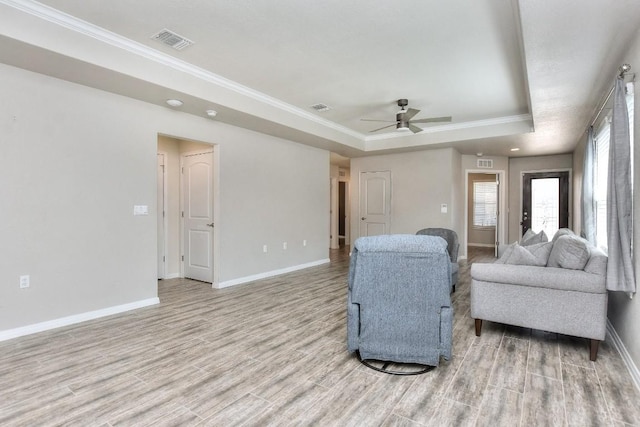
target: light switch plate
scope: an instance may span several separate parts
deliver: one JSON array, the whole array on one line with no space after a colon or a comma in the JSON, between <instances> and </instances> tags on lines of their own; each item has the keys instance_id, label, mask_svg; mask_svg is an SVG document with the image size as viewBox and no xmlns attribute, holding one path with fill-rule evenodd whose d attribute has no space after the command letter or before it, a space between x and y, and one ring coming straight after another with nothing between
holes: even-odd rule
<instances>
[{"instance_id":1,"label":"light switch plate","mask_svg":"<svg viewBox=\"0 0 640 427\"><path fill-rule=\"evenodd\" d=\"M448 212L448 208L447 204L441 204L441 213L446 213Z\"/></svg>"},{"instance_id":2,"label":"light switch plate","mask_svg":"<svg viewBox=\"0 0 640 427\"><path fill-rule=\"evenodd\" d=\"M149 214L147 205L134 205L134 209L133 212L134 216L144 215L148 215Z\"/></svg>"}]
</instances>

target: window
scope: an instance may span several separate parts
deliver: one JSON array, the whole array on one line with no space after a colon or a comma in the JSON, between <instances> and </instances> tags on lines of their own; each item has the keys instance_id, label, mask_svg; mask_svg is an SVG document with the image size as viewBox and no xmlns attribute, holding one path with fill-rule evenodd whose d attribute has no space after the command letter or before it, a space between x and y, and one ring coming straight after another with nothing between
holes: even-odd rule
<instances>
[{"instance_id":1,"label":"window","mask_svg":"<svg viewBox=\"0 0 640 427\"><path fill-rule=\"evenodd\" d=\"M496 182L491 182L473 181L473 227L496 227L497 211L497 186Z\"/></svg>"},{"instance_id":2,"label":"window","mask_svg":"<svg viewBox=\"0 0 640 427\"><path fill-rule=\"evenodd\" d=\"M595 130L594 196L596 207L596 242L598 247L607 250L607 192L608 170L609 148L611 113L609 113L601 122ZM633 145L634 137L633 133L634 123L634 101L633 90L627 92L627 105L629 116L630 142L631 144L631 171L633 171Z\"/></svg>"}]
</instances>

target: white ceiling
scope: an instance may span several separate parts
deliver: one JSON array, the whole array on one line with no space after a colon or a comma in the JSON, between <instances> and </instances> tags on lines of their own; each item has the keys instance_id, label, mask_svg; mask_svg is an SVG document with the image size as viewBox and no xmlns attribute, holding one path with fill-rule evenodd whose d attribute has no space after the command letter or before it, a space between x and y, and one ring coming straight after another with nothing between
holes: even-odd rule
<instances>
[{"instance_id":1,"label":"white ceiling","mask_svg":"<svg viewBox=\"0 0 640 427\"><path fill-rule=\"evenodd\" d=\"M640 1L632 0L428 0L394 2L374 0L306 2L297 0L180 1L176 0L44 0L39 3L28 0L0 0L0 61L161 105L173 96L185 101L184 112L201 115L210 107L220 112L216 120L321 147L349 157L399 151L453 146L465 154L518 156L569 153L583 134L594 111L612 83L625 52L640 23ZM410 107L422 110L416 118L452 115L452 123L421 125L426 130L414 135L391 131L368 132L384 125L359 119L395 120L397 98L408 98ZM179 52L150 38L165 27L196 42ZM309 107L322 102L332 109L320 114ZM508 149L521 148L516 154Z\"/></svg>"}]
</instances>

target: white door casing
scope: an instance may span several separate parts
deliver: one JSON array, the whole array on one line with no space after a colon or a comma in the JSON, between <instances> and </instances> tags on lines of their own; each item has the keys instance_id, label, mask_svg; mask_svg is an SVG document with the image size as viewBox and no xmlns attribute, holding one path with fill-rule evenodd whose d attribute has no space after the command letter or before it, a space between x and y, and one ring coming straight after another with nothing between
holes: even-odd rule
<instances>
[{"instance_id":1,"label":"white door casing","mask_svg":"<svg viewBox=\"0 0 640 427\"><path fill-rule=\"evenodd\" d=\"M157 218L157 246L158 258L157 262L158 266L158 279L164 279L166 274L166 260L165 209L165 194L166 183L165 172L166 168L165 161L165 155L162 153L158 153L157 156Z\"/></svg>"},{"instance_id":2,"label":"white door casing","mask_svg":"<svg viewBox=\"0 0 640 427\"><path fill-rule=\"evenodd\" d=\"M212 283L213 279L213 240L214 226L213 203L213 152L209 150L205 152L191 153L182 156L182 194L183 244L183 265L184 277Z\"/></svg>"},{"instance_id":3,"label":"white door casing","mask_svg":"<svg viewBox=\"0 0 640 427\"><path fill-rule=\"evenodd\" d=\"M370 236L388 234L390 233L391 176L391 171L382 171L378 172L360 172L360 202L359 206L360 220L360 236Z\"/></svg>"},{"instance_id":4,"label":"white door casing","mask_svg":"<svg viewBox=\"0 0 640 427\"><path fill-rule=\"evenodd\" d=\"M337 178L330 178L330 249L335 249L339 248L338 227L338 193L337 188L338 182Z\"/></svg>"}]
</instances>

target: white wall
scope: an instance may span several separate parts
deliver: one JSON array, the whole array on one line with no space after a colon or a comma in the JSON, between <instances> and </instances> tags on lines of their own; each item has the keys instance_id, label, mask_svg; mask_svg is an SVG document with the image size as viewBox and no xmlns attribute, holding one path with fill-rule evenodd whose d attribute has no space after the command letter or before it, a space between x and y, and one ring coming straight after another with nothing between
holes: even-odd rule
<instances>
[{"instance_id":1,"label":"white wall","mask_svg":"<svg viewBox=\"0 0 640 427\"><path fill-rule=\"evenodd\" d=\"M215 218L219 252L216 267L219 281L231 280L326 260L328 256L329 152L145 103L0 64L0 99L12 101L0 103L0 133L3 154L0 158L0 308L0 332L157 297L156 224L156 158L159 134L218 144L219 218ZM19 290L18 279L23 274L31 275L31 288ZM135 204L149 206L149 216L132 216ZM266 255L262 253L262 244L268 244L271 249ZM289 241L289 250L282 250L282 241ZM308 245L302 248L302 239L307 239Z\"/></svg>"},{"instance_id":2,"label":"white wall","mask_svg":"<svg viewBox=\"0 0 640 427\"><path fill-rule=\"evenodd\" d=\"M428 227L454 228L460 235L463 216L456 212L463 203L459 188L461 179L459 153L452 148L355 158L351 160L351 230L352 242L359 236L360 215L359 208L359 178L361 172L372 171L391 171L391 234L413 234L420 229ZM448 211L445 215L439 210L442 203L448 204Z\"/></svg>"}]
</instances>

